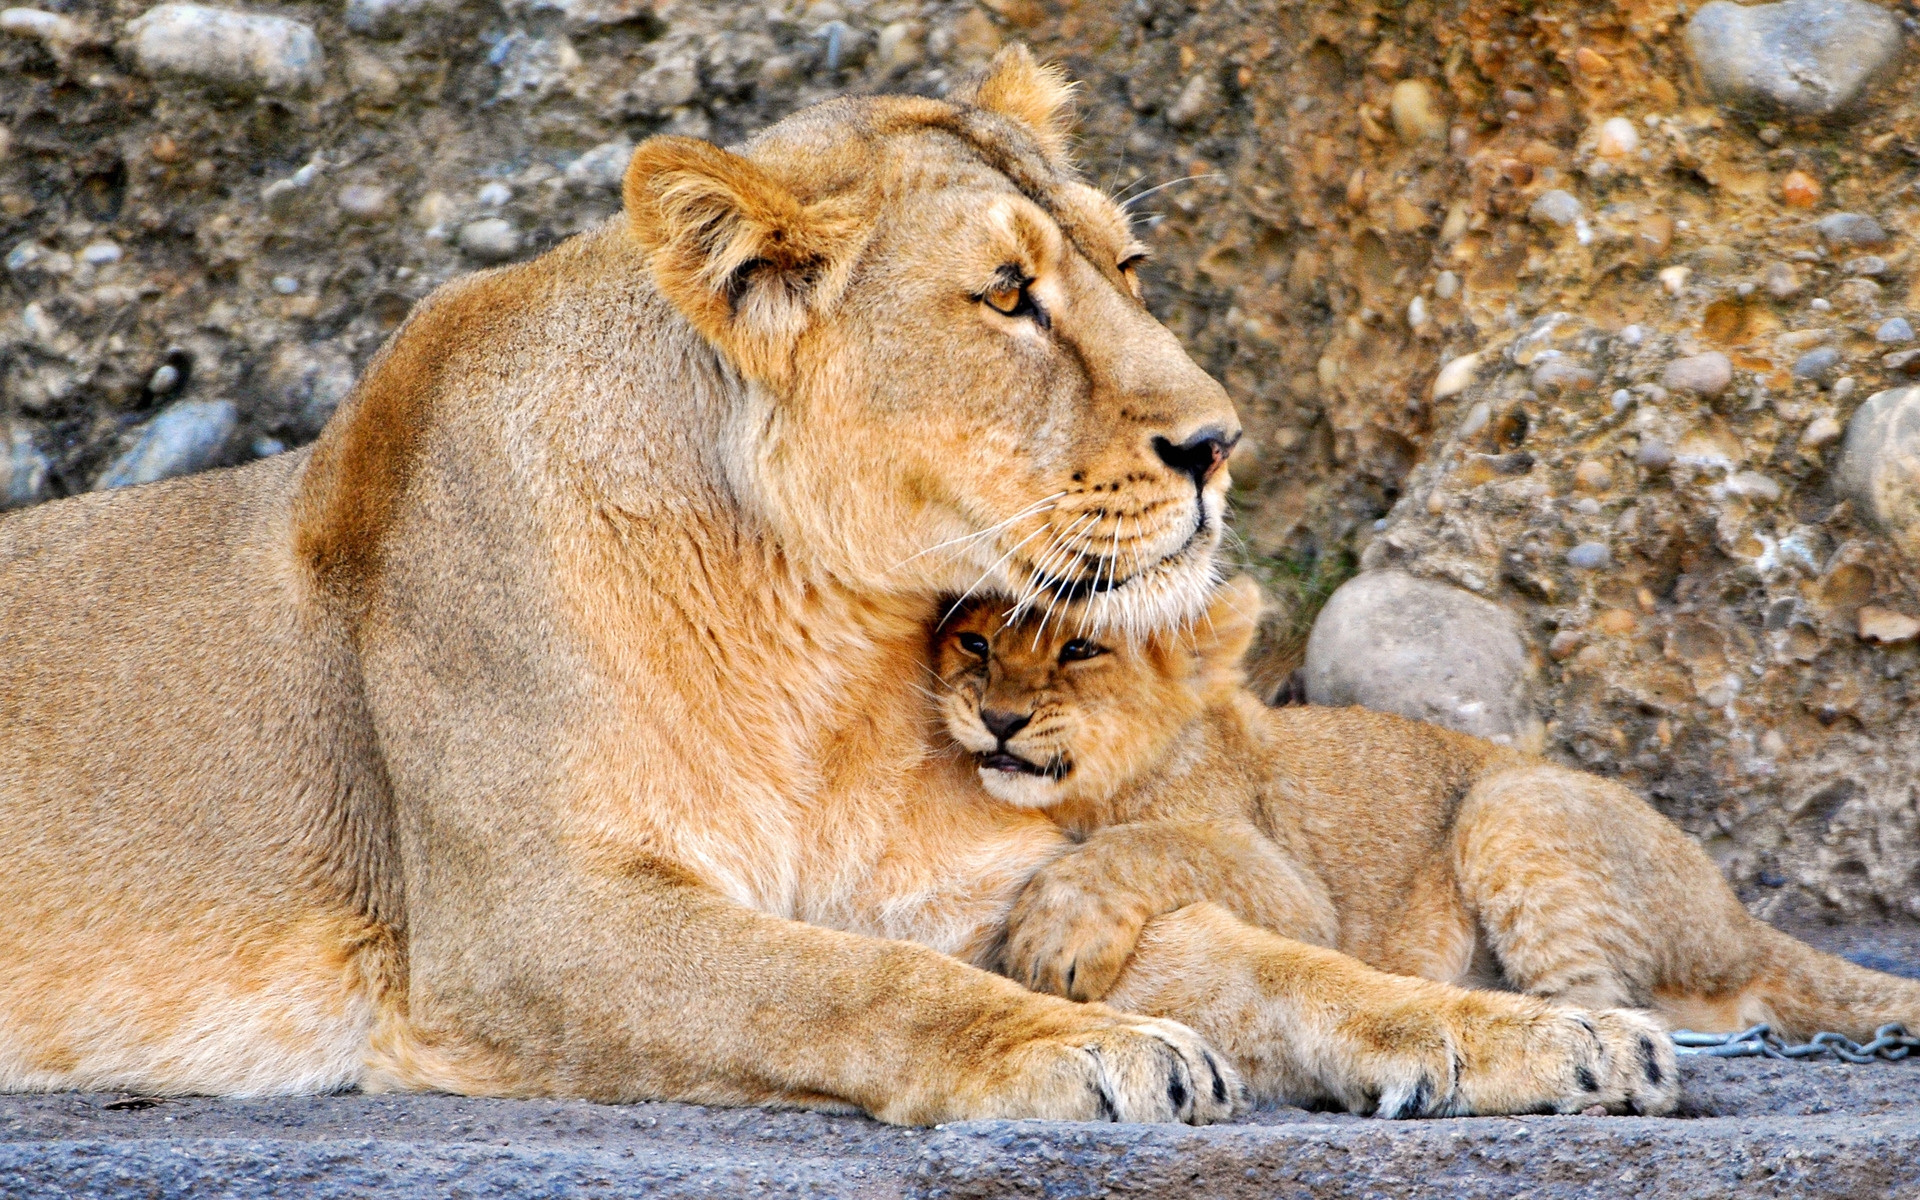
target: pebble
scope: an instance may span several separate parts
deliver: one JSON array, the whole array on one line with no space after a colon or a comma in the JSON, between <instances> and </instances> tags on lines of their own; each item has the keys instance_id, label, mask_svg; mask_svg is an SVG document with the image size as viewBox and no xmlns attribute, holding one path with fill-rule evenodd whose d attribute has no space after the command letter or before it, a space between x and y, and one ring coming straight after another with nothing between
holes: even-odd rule
<instances>
[{"instance_id":1,"label":"pebble","mask_svg":"<svg viewBox=\"0 0 1920 1200\"><path fill-rule=\"evenodd\" d=\"M1673 450L1661 440L1653 438L1647 438L1642 440L1635 454L1635 460L1638 465L1651 470L1661 470L1671 466L1674 460Z\"/></svg>"},{"instance_id":2,"label":"pebble","mask_svg":"<svg viewBox=\"0 0 1920 1200\"><path fill-rule=\"evenodd\" d=\"M292 295L298 292L300 288L300 282L297 278L287 275L275 275L270 282L271 290L280 295Z\"/></svg>"},{"instance_id":3,"label":"pebble","mask_svg":"<svg viewBox=\"0 0 1920 1200\"><path fill-rule=\"evenodd\" d=\"M351 391L355 381L354 366L345 355L329 345L310 346L290 341L280 345L269 359L265 375L266 390L278 409L289 414L294 429L309 438L318 434L341 402Z\"/></svg>"},{"instance_id":4,"label":"pebble","mask_svg":"<svg viewBox=\"0 0 1920 1200\"><path fill-rule=\"evenodd\" d=\"M1810 301L1809 307L1812 311L1820 313L1826 313L1831 311L1832 306L1830 302L1824 298L1816 298Z\"/></svg>"},{"instance_id":5,"label":"pebble","mask_svg":"<svg viewBox=\"0 0 1920 1200\"><path fill-rule=\"evenodd\" d=\"M346 215L357 220L371 222L383 219L391 215L394 209L393 194L390 189L373 185L357 184L342 188L335 198L336 206Z\"/></svg>"},{"instance_id":6,"label":"pebble","mask_svg":"<svg viewBox=\"0 0 1920 1200\"><path fill-rule=\"evenodd\" d=\"M1920 636L1920 619L1889 609L1872 605L1862 605L1857 616L1860 639L1887 644L1904 642Z\"/></svg>"},{"instance_id":7,"label":"pebble","mask_svg":"<svg viewBox=\"0 0 1920 1200\"><path fill-rule=\"evenodd\" d=\"M1441 271L1435 281L1434 293L1437 298L1444 301L1453 299L1460 292L1460 277L1453 270Z\"/></svg>"},{"instance_id":8,"label":"pebble","mask_svg":"<svg viewBox=\"0 0 1920 1200\"><path fill-rule=\"evenodd\" d=\"M1631 392L1624 388L1614 390L1610 397L1610 405L1615 414L1624 412L1633 402L1633 397Z\"/></svg>"},{"instance_id":9,"label":"pebble","mask_svg":"<svg viewBox=\"0 0 1920 1200\"><path fill-rule=\"evenodd\" d=\"M1839 247L1881 245L1889 239L1883 226L1871 215L1849 212L1828 214L1815 223L1816 230L1829 245Z\"/></svg>"},{"instance_id":10,"label":"pebble","mask_svg":"<svg viewBox=\"0 0 1920 1200\"><path fill-rule=\"evenodd\" d=\"M1725 488L1729 494L1745 498L1762 500L1770 502L1778 500L1782 494L1782 488L1778 482L1759 472L1746 471L1734 474L1726 481Z\"/></svg>"},{"instance_id":11,"label":"pebble","mask_svg":"<svg viewBox=\"0 0 1920 1200\"><path fill-rule=\"evenodd\" d=\"M1840 350L1830 346L1823 346L1807 352L1796 359L1791 368L1791 373L1798 378L1819 381L1829 378L1841 360Z\"/></svg>"},{"instance_id":12,"label":"pebble","mask_svg":"<svg viewBox=\"0 0 1920 1200\"><path fill-rule=\"evenodd\" d=\"M1631 121L1626 118L1616 116L1602 122L1596 140L1596 153L1606 158L1621 158L1631 155L1639 148L1640 138L1637 130Z\"/></svg>"},{"instance_id":13,"label":"pebble","mask_svg":"<svg viewBox=\"0 0 1920 1200\"><path fill-rule=\"evenodd\" d=\"M1903 317L1892 317L1882 322L1875 332L1875 340L1882 343L1897 344L1914 340L1914 332L1909 321Z\"/></svg>"},{"instance_id":14,"label":"pebble","mask_svg":"<svg viewBox=\"0 0 1920 1200\"><path fill-rule=\"evenodd\" d=\"M0 509L24 507L45 499L51 463L48 457L38 449L30 428L23 423L0 422L7 434L5 441L0 443Z\"/></svg>"},{"instance_id":15,"label":"pebble","mask_svg":"<svg viewBox=\"0 0 1920 1200\"><path fill-rule=\"evenodd\" d=\"M460 228L457 241L460 247L469 254L484 261L500 261L511 257L520 250L520 235L509 220L495 217L468 222Z\"/></svg>"},{"instance_id":16,"label":"pebble","mask_svg":"<svg viewBox=\"0 0 1920 1200\"><path fill-rule=\"evenodd\" d=\"M311 25L280 16L187 4L163 4L148 11L127 25L134 61L147 75L178 76L242 92L299 94L319 85L323 75L323 55Z\"/></svg>"},{"instance_id":17,"label":"pebble","mask_svg":"<svg viewBox=\"0 0 1920 1200\"><path fill-rule=\"evenodd\" d=\"M1822 198L1823 191L1818 181L1805 171L1796 169L1789 172L1782 178L1781 185L1782 200L1790 208L1810 209L1816 206Z\"/></svg>"},{"instance_id":18,"label":"pebble","mask_svg":"<svg viewBox=\"0 0 1920 1200\"><path fill-rule=\"evenodd\" d=\"M1433 89L1422 79L1405 79L1395 84L1391 92L1389 105L1391 120L1396 133L1402 141L1410 144L1425 140L1443 140L1447 132L1447 118L1436 102Z\"/></svg>"},{"instance_id":19,"label":"pebble","mask_svg":"<svg viewBox=\"0 0 1920 1200\"><path fill-rule=\"evenodd\" d=\"M1576 487L1589 491L1604 491L1611 485L1611 471L1605 463L1595 460L1584 460L1575 468L1574 479Z\"/></svg>"},{"instance_id":20,"label":"pebble","mask_svg":"<svg viewBox=\"0 0 1920 1200\"><path fill-rule=\"evenodd\" d=\"M88 244L80 252L80 260L89 266L98 267L110 265L119 261L123 255L121 247L115 242L108 240L100 240Z\"/></svg>"},{"instance_id":21,"label":"pebble","mask_svg":"<svg viewBox=\"0 0 1920 1200\"><path fill-rule=\"evenodd\" d=\"M596 145L567 166L563 177L569 186L578 190L595 190L618 191L622 185L626 167L632 155L632 142L623 139Z\"/></svg>"},{"instance_id":22,"label":"pebble","mask_svg":"<svg viewBox=\"0 0 1920 1200\"><path fill-rule=\"evenodd\" d=\"M1481 361L1481 355L1476 352L1454 358L1444 365L1435 378L1431 392L1431 399L1438 400L1455 395L1463 391L1472 383Z\"/></svg>"},{"instance_id":23,"label":"pebble","mask_svg":"<svg viewBox=\"0 0 1920 1200\"><path fill-rule=\"evenodd\" d=\"M1920 349L1910 349L1889 353L1882 357L1882 365L1889 371L1913 373L1920 370Z\"/></svg>"},{"instance_id":24,"label":"pebble","mask_svg":"<svg viewBox=\"0 0 1920 1200\"><path fill-rule=\"evenodd\" d=\"M498 208L508 203L513 197L512 189L504 183L497 181L492 181L479 188L476 194L476 201L484 207Z\"/></svg>"},{"instance_id":25,"label":"pebble","mask_svg":"<svg viewBox=\"0 0 1920 1200\"><path fill-rule=\"evenodd\" d=\"M1529 215L1535 222L1564 227L1572 224L1581 216L1583 209L1580 201L1564 189L1551 189L1538 196L1529 208Z\"/></svg>"},{"instance_id":26,"label":"pebble","mask_svg":"<svg viewBox=\"0 0 1920 1200\"><path fill-rule=\"evenodd\" d=\"M1843 265L1843 271L1853 275L1875 277L1884 275L1888 269L1888 262L1879 255L1866 255L1850 259Z\"/></svg>"},{"instance_id":27,"label":"pebble","mask_svg":"<svg viewBox=\"0 0 1920 1200\"><path fill-rule=\"evenodd\" d=\"M1722 352L1712 351L1706 353L1675 359L1664 369L1661 384L1670 391L1685 391L1709 398L1719 396L1731 384L1732 376L1730 360Z\"/></svg>"},{"instance_id":28,"label":"pebble","mask_svg":"<svg viewBox=\"0 0 1920 1200\"><path fill-rule=\"evenodd\" d=\"M1790 298L1798 293L1803 285L1799 275L1790 264L1776 262L1767 269L1762 284L1770 296L1782 300Z\"/></svg>"},{"instance_id":29,"label":"pebble","mask_svg":"<svg viewBox=\"0 0 1920 1200\"><path fill-rule=\"evenodd\" d=\"M1682 294L1692 273L1689 267L1676 265L1665 268L1658 272L1657 277L1662 287L1668 294L1676 297Z\"/></svg>"},{"instance_id":30,"label":"pebble","mask_svg":"<svg viewBox=\"0 0 1920 1200\"><path fill-rule=\"evenodd\" d=\"M180 368L171 363L165 363L156 369L149 379L147 389L151 394L158 396L170 394L178 387L181 380Z\"/></svg>"},{"instance_id":31,"label":"pebble","mask_svg":"<svg viewBox=\"0 0 1920 1200\"><path fill-rule=\"evenodd\" d=\"M1392 569L1366 571L1345 583L1331 596L1315 622L1307 647L1303 669L1309 703L1328 705L1360 705L1431 722L1464 732L1531 749L1543 733L1535 709L1527 657L1512 611L1455 586Z\"/></svg>"},{"instance_id":32,"label":"pebble","mask_svg":"<svg viewBox=\"0 0 1920 1200\"><path fill-rule=\"evenodd\" d=\"M1839 461L1833 473L1835 491L1851 500L1857 513L1885 531L1912 560L1920 563L1920 388L1908 387L1877 392L1860 405L1849 420Z\"/></svg>"},{"instance_id":33,"label":"pebble","mask_svg":"<svg viewBox=\"0 0 1920 1200\"><path fill-rule=\"evenodd\" d=\"M1612 563L1610 547L1606 543L1589 541L1578 544L1567 551L1565 557L1569 566L1582 570L1595 570L1605 568Z\"/></svg>"},{"instance_id":34,"label":"pebble","mask_svg":"<svg viewBox=\"0 0 1920 1200\"><path fill-rule=\"evenodd\" d=\"M148 422L135 446L113 462L93 485L97 491L153 482L211 467L221 454L239 419L233 402L219 401L179 401L169 406Z\"/></svg>"},{"instance_id":35,"label":"pebble","mask_svg":"<svg viewBox=\"0 0 1920 1200\"><path fill-rule=\"evenodd\" d=\"M1826 116L1847 108L1859 100L1876 77L1893 66L1901 50L1903 33L1898 18L1882 6L1862 0L1786 0L1775 4L1739 5L1726 0L1712 0L1691 17L1685 31L1686 44L1704 82L1716 99L1736 106L1803 116Z\"/></svg>"},{"instance_id":36,"label":"pebble","mask_svg":"<svg viewBox=\"0 0 1920 1200\"><path fill-rule=\"evenodd\" d=\"M0 10L0 33L29 37L41 41L57 60L64 60L75 49L85 45L101 44L103 40L95 35L88 27L64 15L32 8L15 7Z\"/></svg>"},{"instance_id":37,"label":"pebble","mask_svg":"<svg viewBox=\"0 0 1920 1200\"><path fill-rule=\"evenodd\" d=\"M1530 386L1537 391L1557 394L1589 390L1598 382L1597 374L1561 354L1542 358L1535 367L1530 378Z\"/></svg>"},{"instance_id":38,"label":"pebble","mask_svg":"<svg viewBox=\"0 0 1920 1200\"><path fill-rule=\"evenodd\" d=\"M1799 439L1799 444L1806 449L1819 449L1836 441L1842 436L1844 429L1834 417L1822 416L1809 423Z\"/></svg>"}]
</instances>

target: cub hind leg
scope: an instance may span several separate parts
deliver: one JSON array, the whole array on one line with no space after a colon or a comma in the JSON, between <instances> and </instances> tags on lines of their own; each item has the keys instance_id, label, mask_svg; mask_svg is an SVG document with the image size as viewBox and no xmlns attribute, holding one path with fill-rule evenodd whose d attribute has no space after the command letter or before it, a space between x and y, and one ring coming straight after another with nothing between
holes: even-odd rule
<instances>
[{"instance_id":1,"label":"cub hind leg","mask_svg":"<svg viewBox=\"0 0 1920 1200\"><path fill-rule=\"evenodd\" d=\"M1472 787L1456 816L1452 844L1458 886L1507 978L1518 989L1570 1005L1653 1008L1667 1027L1729 1032L1764 1021L1789 1038L1829 1029L1863 1040L1889 1021L1920 1030L1920 982L1874 972L1820 952L1750 916L1701 847L1634 793L1616 783L1548 764L1533 764L1496 772Z\"/></svg>"}]
</instances>

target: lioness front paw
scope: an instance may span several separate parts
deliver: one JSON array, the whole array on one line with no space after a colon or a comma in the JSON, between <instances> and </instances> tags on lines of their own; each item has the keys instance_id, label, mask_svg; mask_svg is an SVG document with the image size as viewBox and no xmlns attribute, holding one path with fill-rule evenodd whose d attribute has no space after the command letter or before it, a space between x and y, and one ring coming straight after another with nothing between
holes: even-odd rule
<instances>
[{"instance_id":1,"label":"lioness front paw","mask_svg":"<svg viewBox=\"0 0 1920 1200\"><path fill-rule=\"evenodd\" d=\"M1341 1097L1351 1110L1392 1117L1581 1112L1598 1105L1613 1113L1665 1114L1678 1106L1678 1077L1669 1040L1648 1016L1627 1010L1580 1011L1527 998L1490 993L1470 993L1456 1003L1398 1020L1371 1017L1359 1032L1365 1048L1357 1057L1351 1093Z\"/></svg>"},{"instance_id":2,"label":"lioness front paw","mask_svg":"<svg viewBox=\"0 0 1920 1200\"><path fill-rule=\"evenodd\" d=\"M1135 949L1151 909L1137 897L1123 892L1083 887L1076 881L1044 870L1031 880L1010 912L1001 959L1001 972L1028 988L1085 1002L1103 999Z\"/></svg>"},{"instance_id":3,"label":"lioness front paw","mask_svg":"<svg viewBox=\"0 0 1920 1200\"><path fill-rule=\"evenodd\" d=\"M995 1116L1089 1121L1210 1123L1230 1117L1246 1105L1244 1088L1236 1072L1193 1031L1175 1022L1123 1015L1100 1009L1088 1013L1084 1026L1035 1039L1017 1052L1016 1077L995 1101Z\"/></svg>"}]
</instances>

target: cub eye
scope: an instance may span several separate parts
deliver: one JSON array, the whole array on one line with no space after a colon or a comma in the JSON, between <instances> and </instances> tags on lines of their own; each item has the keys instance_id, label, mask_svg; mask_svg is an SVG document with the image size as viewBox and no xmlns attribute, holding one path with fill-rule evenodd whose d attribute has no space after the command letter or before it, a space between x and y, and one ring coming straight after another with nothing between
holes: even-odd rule
<instances>
[{"instance_id":1,"label":"cub eye","mask_svg":"<svg viewBox=\"0 0 1920 1200\"><path fill-rule=\"evenodd\" d=\"M1032 296L1030 289L1033 280L1014 267L1006 266L998 272L992 284L975 298L1004 316L1012 318L1030 318L1042 329L1050 328L1050 317Z\"/></svg>"},{"instance_id":2,"label":"cub eye","mask_svg":"<svg viewBox=\"0 0 1920 1200\"><path fill-rule=\"evenodd\" d=\"M964 651L982 659L986 658L989 652L989 645L986 639L977 633L963 632L957 636L957 642Z\"/></svg>"},{"instance_id":3,"label":"cub eye","mask_svg":"<svg viewBox=\"0 0 1920 1200\"><path fill-rule=\"evenodd\" d=\"M1090 659L1109 652L1106 648L1083 638L1075 638L1066 643L1060 651L1059 660L1062 664Z\"/></svg>"}]
</instances>

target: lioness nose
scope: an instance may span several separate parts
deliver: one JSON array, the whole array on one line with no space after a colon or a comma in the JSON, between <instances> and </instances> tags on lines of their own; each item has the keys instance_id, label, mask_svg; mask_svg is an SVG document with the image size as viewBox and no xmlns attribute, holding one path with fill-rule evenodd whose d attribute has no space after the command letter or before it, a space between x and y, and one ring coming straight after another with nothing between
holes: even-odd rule
<instances>
[{"instance_id":1,"label":"lioness nose","mask_svg":"<svg viewBox=\"0 0 1920 1200\"><path fill-rule=\"evenodd\" d=\"M1197 487L1203 487L1226 460L1239 436L1237 432L1230 435L1220 428L1206 428L1179 445L1164 437L1155 437L1153 447L1158 457L1171 468L1191 477Z\"/></svg>"},{"instance_id":2,"label":"lioness nose","mask_svg":"<svg viewBox=\"0 0 1920 1200\"><path fill-rule=\"evenodd\" d=\"M989 732L1002 743L1029 724L1031 716L987 709L983 709L980 713L981 720Z\"/></svg>"}]
</instances>

